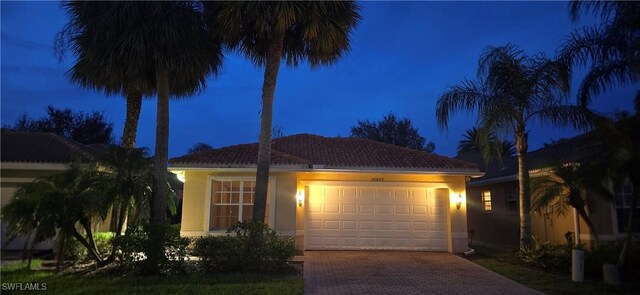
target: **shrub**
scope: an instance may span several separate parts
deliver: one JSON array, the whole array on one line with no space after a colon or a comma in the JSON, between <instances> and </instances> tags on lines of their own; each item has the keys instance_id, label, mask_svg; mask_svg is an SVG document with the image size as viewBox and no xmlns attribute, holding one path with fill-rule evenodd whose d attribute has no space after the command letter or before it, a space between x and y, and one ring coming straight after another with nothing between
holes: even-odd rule
<instances>
[{"instance_id":1,"label":"shrub","mask_svg":"<svg viewBox=\"0 0 640 295\"><path fill-rule=\"evenodd\" d=\"M65 250L64 254L66 260L74 261L75 262L92 260L92 258L88 256L88 252L85 246L80 243L76 238L69 238L65 243ZM93 238L99 253L104 257L110 254L113 244L112 245L114 234L113 232L98 232L93 234Z\"/></svg>"},{"instance_id":2,"label":"shrub","mask_svg":"<svg viewBox=\"0 0 640 295\"><path fill-rule=\"evenodd\" d=\"M113 247L113 241L115 234L114 232L98 232L93 234L93 238L99 253L104 256L108 256L111 252Z\"/></svg>"},{"instance_id":3,"label":"shrub","mask_svg":"<svg viewBox=\"0 0 640 295\"><path fill-rule=\"evenodd\" d=\"M532 237L531 245L528 247L522 247L519 252L515 253L517 258L526 265L552 271L565 273L570 271L571 263L571 259L573 244L559 245L552 245L548 242L540 242L536 237Z\"/></svg>"},{"instance_id":4,"label":"shrub","mask_svg":"<svg viewBox=\"0 0 640 295\"><path fill-rule=\"evenodd\" d=\"M187 251L187 247L190 243L190 239L185 237L181 237L179 231L179 226L172 225L164 223L159 225L153 226L148 224L142 227L129 228L124 235L118 238L115 243L119 248L121 252L120 259L124 266L136 271L148 274L178 272L184 272L184 263L186 259ZM162 253L159 255L154 255L151 253Z\"/></svg>"},{"instance_id":5,"label":"shrub","mask_svg":"<svg viewBox=\"0 0 640 295\"><path fill-rule=\"evenodd\" d=\"M130 227L126 230L125 234L114 239L114 244L120 251L118 257L122 264L126 266L133 266L135 262L143 260L145 258L144 251L144 247L147 240L147 234L142 227Z\"/></svg>"},{"instance_id":6,"label":"shrub","mask_svg":"<svg viewBox=\"0 0 640 295\"><path fill-rule=\"evenodd\" d=\"M82 261L87 258L87 250L84 245L83 245L75 238L70 238L65 241L64 246L64 254L65 260L76 262Z\"/></svg>"},{"instance_id":7,"label":"shrub","mask_svg":"<svg viewBox=\"0 0 640 295\"><path fill-rule=\"evenodd\" d=\"M571 271L573 244L551 246L547 241L542 243L533 237L531 247L522 248L516 255L517 259L526 265L555 272L566 273L570 273ZM584 266L585 275L596 278L602 278L602 266L605 264L615 264L617 261L623 246L625 240L617 241L602 241L599 243L592 243L589 249L582 249L585 251ZM634 270L640 268L640 243L636 242L632 247L629 258L627 270ZM582 248L582 244L575 248Z\"/></svg>"},{"instance_id":8,"label":"shrub","mask_svg":"<svg viewBox=\"0 0 640 295\"><path fill-rule=\"evenodd\" d=\"M222 272L238 271L243 272L278 273L285 273L292 269L287 263L295 253L295 244L293 238L281 236L275 231L262 222L249 221L239 223L235 226L228 229L226 236L215 236L201 237L195 241L194 254L201 257L200 265L205 271Z\"/></svg>"}]
</instances>

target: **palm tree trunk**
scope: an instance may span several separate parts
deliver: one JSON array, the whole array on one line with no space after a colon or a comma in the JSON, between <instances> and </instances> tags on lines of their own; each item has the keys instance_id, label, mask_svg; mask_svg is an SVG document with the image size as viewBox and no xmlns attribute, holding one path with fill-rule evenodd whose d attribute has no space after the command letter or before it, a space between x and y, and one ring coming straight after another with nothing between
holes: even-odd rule
<instances>
[{"instance_id":1,"label":"palm tree trunk","mask_svg":"<svg viewBox=\"0 0 640 295\"><path fill-rule=\"evenodd\" d=\"M126 116L121 144L122 147L127 148L134 148L136 143L137 129L141 109L142 101L142 94L136 86L128 86L126 90L126 101L127 105Z\"/></svg>"},{"instance_id":2,"label":"palm tree trunk","mask_svg":"<svg viewBox=\"0 0 640 295\"><path fill-rule=\"evenodd\" d=\"M166 219L166 215L167 175L168 148L169 132L169 97L170 93L169 84L169 75L167 71L159 68L156 73L157 103L156 134L153 181L154 188L151 208L151 220L153 224L157 224Z\"/></svg>"},{"instance_id":3,"label":"palm tree trunk","mask_svg":"<svg viewBox=\"0 0 640 295\"><path fill-rule=\"evenodd\" d=\"M626 238L622 249L618 259L617 265L620 269L626 264L627 260L628 254L633 244L633 239L634 211L636 211L638 199L640 198L640 179L636 179L633 183L632 197L631 199L630 210L627 222L627 229L626 233L627 237Z\"/></svg>"},{"instance_id":4,"label":"palm tree trunk","mask_svg":"<svg viewBox=\"0 0 640 295\"><path fill-rule=\"evenodd\" d=\"M102 266L102 260L101 258L94 249L95 247L92 246L90 242L89 242L74 228L73 236L75 237L77 241L81 243L87 250L89 256L97 262L99 266Z\"/></svg>"},{"instance_id":5,"label":"palm tree trunk","mask_svg":"<svg viewBox=\"0 0 640 295\"><path fill-rule=\"evenodd\" d=\"M285 31L277 32L269 47L268 51L263 83L262 92L261 129L260 135L257 165L255 195L253 211L253 219L256 221L265 221L266 200L268 191L268 183L270 163L271 149L272 115L275 90L282 54Z\"/></svg>"},{"instance_id":6,"label":"palm tree trunk","mask_svg":"<svg viewBox=\"0 0 640 295\"><path fill-rule=\"evenodd\" d=\"M518 170L519 194L520 203L519 201L520 227L520 246L521 248L530 246L531 240L531 222L530 207L531 205L530 194L529 173L526 162L526 156L528 149L528 136L524 128L521 128L516 131L516 138L515 138L518 156Z\"/></svg>"},{"instance_id":7,"label":"palm tree trunk","mask_svg":"<svg viewBox=\"0 0 640 295\"><path fill-rule=\"evenodd\" d=\"M590 219L584 207L576 208L576 209L580 217L584 220L590 231L593 236L594 236L596 243L599 243L599 237L596 231L595 226Z\"/></svg>"}]
</instances>

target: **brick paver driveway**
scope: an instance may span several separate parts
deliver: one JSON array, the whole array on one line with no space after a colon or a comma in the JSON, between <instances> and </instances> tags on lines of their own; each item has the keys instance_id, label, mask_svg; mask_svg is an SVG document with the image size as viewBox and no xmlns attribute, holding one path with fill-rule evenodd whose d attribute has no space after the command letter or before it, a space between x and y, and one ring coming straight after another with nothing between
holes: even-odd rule
<instances>
[{"instance_id":1,"label":"brick paver driveway","mask_svg":"<svg viewBox=\"0 0 640 295\"><path fill-rule=\"evenodd\" d=\"M479 266L465 259L449 253L433 252L368 251L306 251L304 258L304 270L305 294L461 294L542 294Z\"/></svg>"}]
</instances>

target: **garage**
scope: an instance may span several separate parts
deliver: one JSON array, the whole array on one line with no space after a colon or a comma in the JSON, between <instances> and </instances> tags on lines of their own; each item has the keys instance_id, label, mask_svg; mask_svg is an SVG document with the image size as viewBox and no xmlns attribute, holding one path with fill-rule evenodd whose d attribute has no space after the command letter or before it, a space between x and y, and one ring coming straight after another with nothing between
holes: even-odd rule
<instances>
[{"instance_id":1,"label":"garage","mask_svg":"<svg viewBox=\"0 0 640 295\"><path fill-rule=\"evenodd\" d=\"M410 184L398 185L363 183L350 183L346 184L309 184L305 216L305 250L408 250L447 251L447 203L448 189L439 189L428 185Z\"/></svg>"}]
</instances>

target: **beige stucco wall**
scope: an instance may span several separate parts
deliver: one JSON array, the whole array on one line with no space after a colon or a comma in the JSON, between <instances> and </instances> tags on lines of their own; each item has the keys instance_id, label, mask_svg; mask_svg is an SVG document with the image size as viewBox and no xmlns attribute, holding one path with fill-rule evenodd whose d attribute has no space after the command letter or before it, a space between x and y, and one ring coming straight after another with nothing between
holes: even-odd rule
<instances>
[{"instance_id":1,"label":"beige stucco wall","mask_svg":"<svg viewBox=\"0 0 640 295\"><path fill-rule=\"evenodd\" d=\"M299 191L308 197L307 183L313 181L333 181L370 182L373 178L392 183L431 183L440 188L436 193L447 195L449 209L447 215L448 240L449 251L455 253L467 250L467 227L465 198L465 176L457 176L379 173L342 173L310 172L275 172L270 175L275 178L276 185L275 194L275 229L279 232L286 235L295 236L298 247L301 251L304 243L304 205L297 206L296 196ZM209 233L205 224L205 207L207 195L207 182L210 176L233 177L254 177L254 174L246 173L224 173L213 171L194 171L186 170L185 178L182 223L181 234L187 236L197 236ZM460 209L456 209L456 203L450 199L462 194L463 203Z\"/></svg>"},{"instance_id":2,"label":"beige stucco wall","mask_svg":"<svg viewBox=\"0 0 640 295\"><path fill-rule=\"evenodd\" d=\"M23 184L29 183L38 178L62 172L61 170L35 170L27 169L23 170L17 169L0 169L0 204L2 208L12 199L19 186ZM105 231L109 231L110 223L110 213L104 221L96 221L93 226L93 230L97 232ZM4 249L13 250L22 250L24 246L25 238L17 238ZM35 249L52 249L52 241L45 241L35 246ZM4 226L2 226L2 240L6 239L5 234Z\"/></svg>"},{"instance_id":3,"label":"beige stucco wall","mask_svg":"<svg viewBox=\"0 0 640 295\"><path fill-rule=\"evenodd\" d=\"M506 209L506 189L511 188L517 188L518 184L516 180L512 181L487 185L468 187L467 192L469 230L474 232L474 241L492 246L517 249L519 242L519 212L511 212ZM542 242L547 241L553 244L562 244L566 243L565 235L568 231L575 232L573 211L570 207L564 214L559 214L555 208L550 212L531 212L532 228L532 235ZM594 224L601 240L614 240L618 235L614 233L612 203L608 201L596 198L596 202L592 205L597 209L589 215ZM481 193L486 190L491 190L493 211L489 213L483 211L481 199ZM587 226L583 219L579 218L580 224L581 242L588 244L593 239Z\"/></svg>"}]
</instances>

